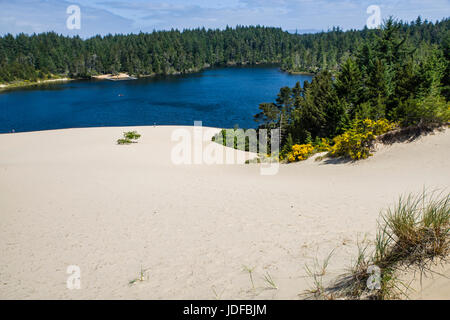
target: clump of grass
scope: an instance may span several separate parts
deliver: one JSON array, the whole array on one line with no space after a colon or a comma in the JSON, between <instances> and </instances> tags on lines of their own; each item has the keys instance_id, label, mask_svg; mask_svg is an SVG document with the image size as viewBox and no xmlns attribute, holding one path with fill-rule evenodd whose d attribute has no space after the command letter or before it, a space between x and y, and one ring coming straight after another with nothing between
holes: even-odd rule
<instances>
[{"instance_id":1,"label":"clump of grass","mask_svg":"<svg viewBox=\"0 0 450 320\"><path fill-rule=\"evenodd\" d=\"M382 217L384 221L382 234L378 237L381 244L377 246L376 257L376 262L383 264L390 265L399 261L402 261L408 264L418 264L422 267L426 262L435 258L444 258L449 254L450 200L450 193L445 196L431 194L429 197L425 192L418 196L409 196L405 199L400 199L397 205L392 209L388 209Z\"/></svg>"},{"instance_id":2,"label":"clump of grass","mask_svg":"<svg viewBox=\"0 0 450 320\"><path fill-rule=\"evenodd\" d=\"M250 267L244 265L243 268L243 270L249 274L250 280L252 284L252 289L255 289L254 281L253 278L253 274L254 268L250 268Z\"/></svg>"},{"instance_id":3,"label":"clump of grass","mask_svg":"<svg viewBox=\"0 0 450 320\"><path fill-rule=\"evenodd\" d=\"M346 298L359 299L363 298L374 299L397 299L407 295L408 286L401 282L396 274L398 270L411 268L418 269L421 276L428 271L433 263L446 262L450 252L450 194L438 193L434 192L430 194L425 193L401 197L396 205L384 211L378 224L378 231L374 245L375 249L372 254L367 254L367 246L359 246L359 253L356 262L350 270L349 274L340 279L330 290L337 292ZM370 283L374 280L379 283L376 289L370 288ZM373 270L377 270L374 274Z\"/></svg>"},{"instance_id":4,"label":"clump of grass","mask_svg":"<svg viewBox=\"0 0 450 320\"><path fill-rule=\"evenodd\" d=\"M374 257L368 253L368 244L358 243L358 252L357 259L351 267L348 274L342 276L329 290L338 296L349 299L374 299L378 300L397 299L401 297L405 292L404 288L400 288L401 283L395 274L396 268L391 267L382 269L374 262ZM378 249L378 239L375 245Z\"/></svg>"},{"instance_id":5,"label":"clump of grass","mask_svg":"<svg viewBox=\"0 0 450 320\"><path fill-rule=\"evenodd\" d=\"M278 289L278 288L275 283L273 279L269 273L267 272L263 277L263 279L267 285L266 289L271 289L275 290Z\"/></svg>"},{"instance_id":6,"label":"clump of grass","mask_svg":"<svg viewBox=\"0 0 450 320\"><path fill-rule=\"evenodd\" d=\"M121 138L117 140L117 144L122 145L134 143L136 143L138 142L134 140L137 140L142 136L136 132L138 131L131 131L127 132L124 132L123 134L123 138Z\"/></svg>"},{"instance_id":7,"label":"clump of grass","mask_svg":"<svg viewBox=\"0 0 450 320\"><path fill-rule=\"evenodd\" d=\"M323 284L323 277L325 276L328 265L334 251L333 249L322 262L321 264L316 256L316 259L315 257L312 267L307 264L305 266L305 270L308 277L312 278L313 282L312 288L299 295L304 296L311 297L315 299L322 299L329 300L333 299L333 296L329 294Z\"/></svg>"},{"instance_id":8,"label":"clump of grass","mask_svg":"<svg viewBox=\"0 0 450 320\"><path fill-rule=\"evenodd\" d=\"M139 277L138 277L134 279L129 281L129 285L132 285L138 282L142 282L146 280L148 280L148 270L143 269L142 265L141 268L140 272Z\"/></svg>"},{"instance_id":9,"label":"clump of grass","mask_svg":"<svg viewBox=\"0 0 450 320\"><path fill-rule=\"evenodd\" d=\"M216 300L221 300L221 298L223 294L225 291L225 289L222 290L220 294L216 291L216 287L214 286L212 286L211 289L213 292Z\"/></svg>"}]
</instances>

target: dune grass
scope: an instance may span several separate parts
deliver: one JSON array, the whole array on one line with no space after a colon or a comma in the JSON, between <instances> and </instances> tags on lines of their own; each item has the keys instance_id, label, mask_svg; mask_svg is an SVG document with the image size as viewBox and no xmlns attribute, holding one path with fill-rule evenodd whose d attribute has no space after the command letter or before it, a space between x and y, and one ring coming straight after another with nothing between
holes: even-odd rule
<instances>
[{"instance_id":1,"label":"dune grass","mask_svg":"<svg viewBox=\"0 0 450 320\"><path fill-rule=\"evenodd\" d=\"M253 272L255 268L251 268L245 265L243 265L243 271L248 273L249 275L250 280L252 285L252 288L254 291L255 287L253 276Z\"/></svg>"},{"instance_id":2,"label":"dune grass","mask_svg":"<svg viewBox=\"0 0 450 320\"><path fill-rule=\"evenodd\" d=\"M327 255L327 257L320 263L317 257L313 260L313 265L311 266L307 264L305 265L305 269L307 276L311 278L313 282L311 289L307 290L299 296L317 299L323 299L330 300L333 298L332 294L328 293L326 288L324 286L323 281L323 277L325 276L328 265L331 258L334 252L334 250Z\"/></svg>"},{"instance_id":3,"label":"dune grass","mask_svg":"<svg viewBox=\"0 0 450 320\"><path fill-rule=\"evenodd\" d=\"M277 290L278 288L275 282L270 274L270 273L267 272L262 278L266 284L266 287L264 288L271 290Z\"/></svg>"},{"instance_id":4,"label":"dune grass","mask_svg":"<svg viewBox=\"0 0 450 320\"><path fill-rule=\"evenodd\" d=\"M382 212L378 224L378 230L373 251L369 254L369 246L359 244L357 259L347 274L342 276L330 286L324 288L318 275L312 275L315 280L314 288L309 291L309 293L321 298L337 297L351 299L397 299L407 297L409 286L401 281L398 276L400 270L419 270L421 278L425 273L430 272L433 265L447 262L450 251L450 193L434 192L428 193L424 191L423 193L400 198L394 206Z\"/></svg>"}]
</instances>

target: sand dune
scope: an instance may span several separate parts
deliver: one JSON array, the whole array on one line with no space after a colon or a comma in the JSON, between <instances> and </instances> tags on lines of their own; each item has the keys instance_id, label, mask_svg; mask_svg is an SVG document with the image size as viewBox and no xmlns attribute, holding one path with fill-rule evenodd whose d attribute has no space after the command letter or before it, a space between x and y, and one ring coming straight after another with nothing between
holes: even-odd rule
<instances>
[{"instance_id":1,"label":"sand dune","mask_svg":"<svg viewBox=\"0 0 450 320\"><path fill-rule=\"evenodd\" d=\"M306 276L304 266L316 257L321 259L334 249L327 278L331 279L344 271L356 254L356 240L365 238L374 239L379 210L390 205L402 194L420 191L425 188L447 188L450 180L450 130L423 137L414 142L382 147L372 158L356 163L336 163L316 162L310 159L302 163L281 166L278 175L260 176L259 165L175 165L169 160L174 143L170 139L174 127L155 127L74 129L0 135L0 299L81 299L135 299L297 299L299 293L308 288L311 282ZM449 279L431 279L415 297L422 298L436 297L449 299ZM81 271L81 290L69 290L66 286L68 265L78 265ZM126 130L134 129L143 135L138 144L119 146L114 142ZM270 291L262 278L268 272L279 289ZM243 271L243 265L254 269L254 289L247 273ZM129 285L130 281L139 277L141 268L145 270L145 280Z\"/></svg>"}]
</instances>

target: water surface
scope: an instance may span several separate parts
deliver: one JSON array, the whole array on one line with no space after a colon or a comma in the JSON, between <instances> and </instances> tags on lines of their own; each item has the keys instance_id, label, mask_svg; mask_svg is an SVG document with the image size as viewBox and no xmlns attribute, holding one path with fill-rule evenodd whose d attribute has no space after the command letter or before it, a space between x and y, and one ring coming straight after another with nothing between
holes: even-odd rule
<instances>
[{"instance_id":1,"label":"water surface","mask_svg":"<svg viewBox=\"0 0 450 320\"><path fill-rule=\"evenodd\" d=\"M199 73L186 75L149 78L130 81L77 81L18 89L0 93L0 133L13 131L18 132L81 127L153 125L192 125L195 120L202 120L204 126L223 127L233 127L238 124L243 129L257 126L252 116L258 112L258 105L263 102L273 102L282 86L294 86L297 81L311 80L311 76L299 75L291 75L281 72L274 66L258 66L209 69Z\"/></svg>"}]
</instances>

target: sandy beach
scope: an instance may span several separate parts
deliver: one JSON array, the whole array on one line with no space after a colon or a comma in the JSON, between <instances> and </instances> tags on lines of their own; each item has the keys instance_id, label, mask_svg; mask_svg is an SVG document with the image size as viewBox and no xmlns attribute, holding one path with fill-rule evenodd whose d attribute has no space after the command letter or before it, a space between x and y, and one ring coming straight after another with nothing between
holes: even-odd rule
<instances>
[{"instance_id":1,"label":"sandy beach","mask_svg":"<svg viewBox=\"0 0 450 320\"><path fill-rule=\"evenodd\" d=\"M92 78L100 80L126 80L135 79L128 74L126 73L119 73L116 75L111 74L107 74L92 76Z\"/></svg>"},{"instance_id":2,"label":"sandy beach","mask_svg":"<svg viewBox=\"0 0 450 320\"><path fill-rule=\"evenodd\" d=\"M313 281L306 276L305 265L324 258L333 251L325 281L342 274L355 258L357 240L375 239L376 225L380 210L393 204L399 196L429 188L448 188L450 180L450 130L422 137L413 142L380 147L373 157L356 163L310 160L280 167L278 174L271 176L260 175L259 165L205 165L174 165L171 160L171 150L176 143L170 140L173 131L179 126L71 129L0 135L0 299L299 299L298 294L309 288ZM450 299L450 279L435 275L418 287L412 298ZM66 285L68 265L80 266L81 273L81 289L69 290ZM138 143L124 146L114 143L127 130L137 130L142 136ZM270 289L262 277L269 274L279 289ZM244 267L253 268L253 286ZM450 267L444 266L440 272L450 277ZM143 281L130 282L140 277L141 269L144 273Z\"/></svg>"}]
</instances>

